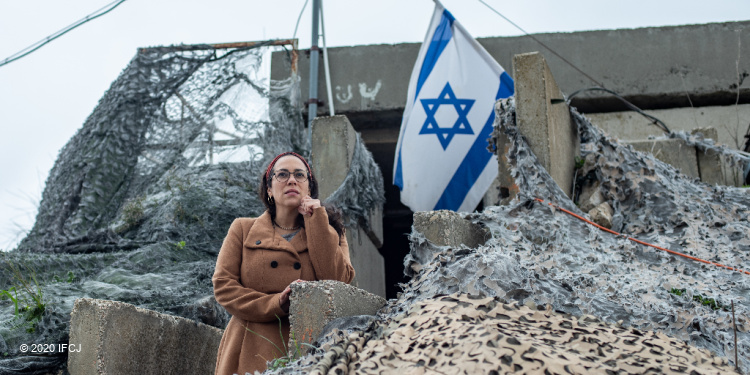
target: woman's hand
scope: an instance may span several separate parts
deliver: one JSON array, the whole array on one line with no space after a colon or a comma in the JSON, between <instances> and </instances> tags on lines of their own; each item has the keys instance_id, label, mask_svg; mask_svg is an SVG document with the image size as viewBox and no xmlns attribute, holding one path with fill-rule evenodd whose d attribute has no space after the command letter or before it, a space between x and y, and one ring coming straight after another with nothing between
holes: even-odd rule
<instances>
[{"instance_id":1,"label":"woman's hand","mask_svg":"<svg viewBox=\"0 0 750 375\"><path fill-rule=\"evenodd\" d=\"M302 200L298 208L299 213L305 216L311 216L314 209L322 206L321 205L320 200L311 198L308 194Z\"/></svg>"},{"instance_id":2,"label":"woman's hand","mask_svg":"<svg viewBox=\"0 0 750 375\"><path fill-rule=\"evenodd\" d=\"M289 313L290 301L289 297L291 293L291 283L289 287L288 285L279 295L279 303L282 309L285 313ZM304 280L298 279L293 282L293 283L297 282L301 282Z\"/></svg>"}]
</instances>

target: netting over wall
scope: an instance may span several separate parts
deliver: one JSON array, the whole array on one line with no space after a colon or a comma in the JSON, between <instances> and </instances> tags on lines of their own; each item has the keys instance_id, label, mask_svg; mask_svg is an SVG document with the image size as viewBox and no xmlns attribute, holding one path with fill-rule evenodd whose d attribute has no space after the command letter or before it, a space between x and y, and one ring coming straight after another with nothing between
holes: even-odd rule
<instances>
[{"instance_id":1,"label":"netting over wall","mask_svg":"<svg viewBox=\"0 0 750 375\"><path fill-rule=\"evenodd\" d=\"M298 91L296 78L268 85L267 62L262 58L266 48L182 51L171 48L150 48L141 50L112 86L81 129L63 149L48 179L35 225L20 247L22 251L65 252L83 252L109 250L134 246L123 239L150 241L173 236L181 228L170 228L168 217L163 217L159 226L137 224L147 216L139 217L138 213L162 204L166 196L154 197L155 191L176 191L183 209L202 189L221 188L233 192L256 177L254 171L272 155L285 150L305 151L301 115L297 107ZM204 186L196 174L212 174L212 187ZM233 214L248 206L242 202L235 207L216 207ZM239 181L229 169L243 168ZM191 214L176 207L178 219ZM192 217L203 224L212 218ZM125 220L121 225L113 225L119 220ZM233 176L221 181L227 173ZM96 242L96 248L85 245Z\"/></svg>"},{"instance_id":2,"label":"netting over wall","mask_svg":"<svg viewBox=\"0 0 750 375\"><path fill-rule=\"evenodd\" d=\"M640 329L660 331L726 357L733 362L734 350L731 303L735 304L738 329L738 350L741 368L750 368L750 276L675 256L602 231L536 200L540 198L581 215L586 216L560 189L536 158L515 124L515 105L511 98L499 104L495 130L507 134L512 143L508 155L520 194L507 206L493 206L469 217L493 233L488 243L475 249L434 247L418 232L412 233L412 251L405 261L407 272L413 277L399 301L392 306L391 315L406 310L413 301L435 296L459 292L545 306L577 316L589 314L609 322ZM614 209L613 229L653 244L700 258L745 269L750 268L750 189L709 185L687 176L649 154L638 152L605 135L573 108L570 114L578 127L581 140L581 152L586 161L580 172L581 177L599 181L601 195ZM713 147L696 138L691 143L704 148ZM708 306L696 301L695 296L716 302ZM738 163L747 163L747 159L736 155ZM732 155L732 150L716 151Z\"/></svg>"},{"instance_id":3,"label":"netting over wall","mask_svg":"<svg viewBox=\"0 0 750 375\"><path fill-rule=\"evenodd\" d=\"M0 373L49 373L65 362L65 353L31 357L19 351L20 343L66 343L70 314L75 298L86 297L116 300L189 318L224 328L229 315L210 298L215 257L234 217L259 216L265 209L257 197L258 179L265 164L278 153L289 150L309 155L299 103L298 78L290 73L288 80L270 82L270 50L280 48L261 45L255 47L217 50L210 47L188 50L178 47L141 49L113 84L78 133L64 146L47 180L36 223L17 251L2 254L1 265L21 265L28 281L35 274L47 305L44 316L29 333L8 302L0 302L0 354ZM0 290L20 283L6 267L0 267Z\"/></svg>"},{"instance_id":4,"label":"netting over wall","mask_svg":"<svg viewBox=\"0 0 750 375\"><path fill-rule=\"evenodd\" d=\"M525 304L544 313L547 309L569 314L572 322L602 321L630 328L667 333L673 342L683 341L710 350L734 363L734 350L731 303L735 302L738 336L737 349L741 369L750 369L750 276L681 258L608 233L534 199L541 198L585 217L574 201L568 198L541 164L516 126L514 98L497 103L494 135L506 134L511 144L508 153L513 177L521 193L506 206L491 206L466 217L486 228L492 237L482 246L435 246L416 230L411 233L411 252L405 259L406 273L412 279L403 286L404 291L364 326L345 318L337 322L344 331L322 338L323 347L275 374L308 374L324 363L335 374L429 371L445 362L450 371L462 372L461 366L470 366L473 372L499 370L491 362L501 354L494 353L489 362L481 359L482 351L505 350L508 356L530 354L525 360L557 365L558 372L586 373L564 365L566 349L579 356L587 350L572 341L561 344L553 354L540 354L534 343L553 344L559 340L571 340L595 331L591 326L571 333L551 328L549 337L526 330L498 336L480 332L481 324L473 318L489 312L492 308L468 304L486 296L515 306ZM596 180L604 200L614 208L614 229L648 242L718 263L750 268L750 189L709 185L681 174L671 166L606 136L573 108L570 115L579 129L582 156L587 160L579 172L579 181ZM629 338L623 331L609 336L616 349L606 366L596 368L598 372L658 371L668 365L672 371L687 371L676 362L649 359L647 352L699 363L706 357L686 358L669 346L640 338L657 335L638 332ZM454 292L472 295L459 305L460 314L450 315L450 309L439 307L442 322L429 321L424 306L455 297ZM687 140L701 150L710 150L745 164L747 159L729 150L720 149L692 137ZM605 342L596 338L582 340L606 357ZM626 351L635 348L644 353L636 355L638 369L629 368ZM554 317L523 319L553 328ZM463 320L472 322L466 330L456 335L452 327ZM419 340L430 327L440 332L427 340ZM505 342L483 345L484 340L501 337ZM712 306L696 301L694 297L715 300ZM587 367L596 361L596 356L584 359ZM492 322L494 328L513 326Z\"/></svg>"}]
</instances>

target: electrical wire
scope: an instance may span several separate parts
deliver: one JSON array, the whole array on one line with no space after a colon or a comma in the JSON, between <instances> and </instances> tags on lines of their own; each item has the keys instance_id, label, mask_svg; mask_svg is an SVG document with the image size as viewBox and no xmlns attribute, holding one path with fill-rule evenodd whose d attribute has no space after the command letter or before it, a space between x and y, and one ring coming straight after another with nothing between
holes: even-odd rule
<instances>
[{"instance_id":1,"label":"electrical wire","mask_svg":"<svg viewBox=\"0 0 750 375\"><path fill-rule=\"evenodd\" d=\"M733 267L710 261L695 257L648 243L625 235L612 230L595 223L581 216L550 202L546 202L538 197L533 199L543 204L546 203L550 206L600 229L612 234L623 237L629 240L645 246L647 246L692 260L707 264L750 275L750 272L739 268Z\"/></svg>"},{"instance_id":2,"label":"electrical wire","mask_svg":"<svg viewBox=\"0 0 750 375\"><path fill-rule=\"evenodd\" d=\"M539 44L541 45L574 69L602 88L605 87L602 83L598 81L586 73L571 62L566 59L551 48L532 35L525 31L525 30L495 9L484 1L482 0L477 0L479 1L495 13L504 19L522 32L527 36L531 38Z\"/></svg>"},{"instance_id":3,"label":"electrical wire","mask_svg":"<svg viewBox=\"0 0 750 375\"><path fill-rule=\"evenodd\" d=\"M305 2L301 10L296 23L292 39L295 39L297 33L301 18L307 5L309 0L305 0Z\"/></svg>"},{"instance_id":4,"label":"electrical wire","mask_svg":"<svg viewBox=\"0 0 750 375\"><path fill-rule=\"evenodd\" d=\"M613 91L605 88L603 84L596 80L559 54L554 50L527 32L525 30L482 0L477 0L486 6L495 13L504 19L532 39L541 45L564 62L599 86L579 90L571 94L568 98L567 103L570 104L570 99L581 92L590 91L603 91L611 94L620 100L630 109L649 119L655 125L669 135L671 132L664 122L653 116L648 114Z\"/></svg>"},{"instance_id":5,"label":"electrical wire","mask_svg":"<svg viewBox=\"0 0 750 375\"><path fill-rule=\"evenodd\" d=\"M60 30L8 57L0 62L0 67L8 64L26 56L34 52L54 40L74 29L88 22L108 13L127 0L116 0L68 26Z\"/></svg>"},{"instance_id":6,"label":"electrical wire","mask_svg":"<svg viewBox=\"0 0 750 375\"><path fill-rule=\"evenodd\" d=\"M611 90L601 87L591 87L578 90L569 95L567 99L567 103L569 104L571 99L578 94L582 92L591 91L603 91L608 93L614 96L621 101L631 110L636 112L649 119L655 125L665 132L670 135L671 131L664 122L653 116L646 113L638 107L633 104L621 96L617 93Z\"/></svg>"}]
</instances>

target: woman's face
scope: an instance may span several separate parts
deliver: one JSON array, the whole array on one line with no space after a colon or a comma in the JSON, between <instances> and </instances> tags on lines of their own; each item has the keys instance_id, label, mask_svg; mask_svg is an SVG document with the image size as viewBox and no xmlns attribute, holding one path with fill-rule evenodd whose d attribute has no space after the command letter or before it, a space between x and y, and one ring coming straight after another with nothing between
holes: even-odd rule
<instances>
[{"instance_id":1,"label":"woman's face","mask_svg":"<svg viewBox=\"0 0 750 375\"><path fill-rule=\"evenodd\" d=\"M288 155L279 158L273 168L271 180L271 184L267 191L269 196L274 198L277 209L281 206L286 207L299 207L303 197L310 194L309 184L309 172L303 162L298 158L292 155ZM277 177L280 172L286 172L290 175L286 181L280 182ZM299 172L303 173L305 177L308 177L304 182L298 182L295 176L295 172Z\"/></svg>"}]
</instances>

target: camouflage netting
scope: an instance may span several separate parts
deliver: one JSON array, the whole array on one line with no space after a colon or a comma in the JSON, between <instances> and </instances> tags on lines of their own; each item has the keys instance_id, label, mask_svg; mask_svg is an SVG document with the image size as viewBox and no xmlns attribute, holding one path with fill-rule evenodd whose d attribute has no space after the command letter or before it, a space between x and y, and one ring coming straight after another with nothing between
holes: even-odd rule
<instances>
[{"instance_id":1,"label":"camouflage netting","mask_svg":"<svg viewBox=\"0 0 750 375\"><path fill-rule=\"evenodd\" d=\"M325 364L331 373L431 373L435 367L444 373L472 373L479 365L481 372L513 370L513 363L559 373L675 371L686 373L693 366L708 366L708 372L730 369L734 364L734 334L730 304L735 304L740 367L745 371L750 368L750 276L675 256L605 232L535 199L540 198L587 217L559 188L538 161L515 125L515 103L510 99L497 104L496 132L504 132L512 140L509 155L513 176L521 194L505 206L494 206L466 217L484 226L493 236L486 244L473 248L435 246L416 231L411 234L411 251L405 260L406 273L412 277L397 300L390 301L369 328L350 331L321 340L322 348L279 373L289 374L304 373ZM750 269L750 189L708 185L683 175L648 154L637 152L602 133L573 108L570 114L580 130L582 155L586 162L578 173L577 185L597 181L604 200L614 208L614 230L660 246L727 265ZM489 322L493 328L522 342L495 340L496 332L481 334L484 318L472 330L460 321L490 314L492 306L478 306L479 314L464 305L443 308L431 318L425 315L428 307L440 303L438 296L457 293L506 303L527 305L547 314L547 332L537 332L523 326L539 319L529 316L506 323ZM552 311L566 314L570 326L589 320L627 328L607 335L608 339L595 338L558 345L565 331L549 326ZM444 341L438 347L420 339L425 335L417 323L430 326L429 319L442 319L435 339ZM698 147L718 151L746 168L747 158L693 137L689 140ZM508 360L493 366L497 353L491 355L483 362L476 358L486 351L509 354ZM707 350L727 359L718 359L705 354L678 354L682 351L696 352L679 341ZM578 372L569 362L577 354L589 361ZM592 356L585 355L587 345L609 341ZM520 359L507 353L507 349L522 349ZM444 366L447 355L454 359L451 366ZM543 364L533 360L541 355L548 360ZM653 339L626 338L645 334ZM655 338L670 341L656 344Z\"/></svg>"},{"instance_id":2,"label":"camouflage netting","mask_svg":"<svg viewBox=\"0 0 750 375\"><path fill-rule=\"evenodd\" d=\"M381 209L385 202L384 181L379 166L375 163L371 153L366 148L359 133L356 133L356 140L350 168L342 184L326 199L326 203L345 208L346 213L345 224L349 228L361 226L366 230L370 230L370 215L375 207Z\"/></svg>"},{"instance_id":3,"label":"camouflage netting","mask_svg":"<svg viewBox=\"0 0 750 375\"><path fill-rule=\"evenodd\" d=\"M737 320L740 367L750 369L750 275L731 271L669 254L602 231L534 199L540 198L587 217L557 186L538 162L515 126L515 108L512 99L499 104L497 129L508 134L512 144L509 154L513 175L521 193L509 206L490 207L481 213L470 215L471 220L483 224L493 235L486 245L473 249L436 248L413 233L413 249L405 265L414 276L401 299L406 301L439 294L462 292L524 303L531 302L577 316L589 314L611 323L620 322L625 326L662 332L733 360L734 350L732 319L729 307L734 301ZM613 229L653 244L700 258L745 269L750 268L750 189L708 185L681 174L672 167L609 138L572 108L571 115L579 129L582 156L586 161L579 174L578 184L592 180L598 181L601 194L614 209ZM695 296L714 300L717 310L694 301ZM738 162L747 163L747 159L737 155Z\"/></svg>"},{"instance_id":4,"label":"camouflage netting","mask_svg":"<svg viewBox=\"0 0 750 375\"><path fill-rule=\"evenodd\" d=\"M211 280L216 256L233 218L260 215L264 209L256 194L263 166L276 154L289 150L309 155L300 108L297 76L281 82L269 82L270 47L261 45L253 48L215 50L210 47L196 50L174 47L142 49L116 80L79 131L62 150L48 178L35 225L16 251L3 254L0 283L5 288L23 284L10 270L19 266L26 281L36 277L47 305L41 321L33 326L16 316L13 304L6 300L0 306L0 373L49 373L65 363L65 353L26 356L18 350L21 343L67 343L67 326L74 298L86 297L116 300L201 321L223 328L229 315L213 301Z\"/></svg>"},{"instance_id":5,"label":"camouflage netting","mask_svg":"<svg viewBox=\"0 0 750 375\"><path fill-rule=\"evenodd\" d=\"M323 358L310 368L310 375L337 374L433 374L498 374L519 373L530 374L655 373L678 374L692 373L711 374L726 374L733 370L725 358L717 358L707 350L695 348L681 340L669 337L661 333L647 332L602 322L592 316L577 317L552 311L550 307L539 310L515 303L503 304L494 297L479 298L464 294L452 294L424 300L412 304L409 311L390 320L377 335L372 327L340 337L334 336L335 344L330 346Z\"/></svg>"}]
</instances>

